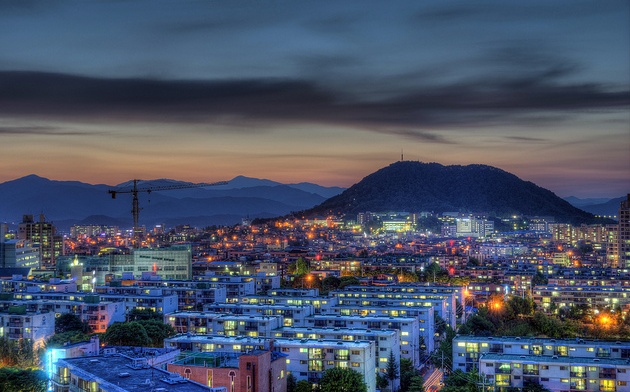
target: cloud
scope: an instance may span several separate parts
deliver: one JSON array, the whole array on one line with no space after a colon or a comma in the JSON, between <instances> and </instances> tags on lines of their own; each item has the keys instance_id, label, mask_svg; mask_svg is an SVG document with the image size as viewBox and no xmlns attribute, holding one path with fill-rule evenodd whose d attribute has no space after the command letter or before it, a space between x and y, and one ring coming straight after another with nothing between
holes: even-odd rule
<instances>
[{"instance_id":1,"label":"cloud","mask_svg":"<svg viewBox=\"0 0 630 392\"><path fill-rule=\"evenodd\" d=\"M532 137L516 136L506 136L506 139L518 141L527 142L541 143L545 143L549 141L548 139Z\"/></svg>"},{"instance_id":2,"label":"cloud","mask_svg":"<svg viewBox=\"0 0 630 392\"><path fill-rule=\"evenodd\" d=\"M103 118L112 121L211 123L227 119L236 124L287 123L305 123L353 126L387 134L396 134L421 140L442 143L451 142L426 131L456 127L467 128L501 124L527 124L529 117L538 115L551 121L563 121L559 114L597 110L612 111L627 110L630 103L630 92L626 90L610 90L603 85L558 83L554 75L563 74L543 71L518 78L479 79L437 86L416 86L409 92L389 97L366 100L359 96L351 96L330 86L323 86L307 80L257 79L221 81L157 80L149 79L108 79L35 72L0 72L0 113L36 118L40 116L73 120ZM534 121L538 126L542 120Z\"/></svg>"},{"instance_id":3,"label":"cloud","mask_svg":"<svg viewBox=\"0 0 630 392\"><path fill-rule=\"evenodd\" d=\"M52 127L34 126L30 127L26 126L6 127L0 126L0 135L27 135L50 136L75 136L94 135L99 133L97 132L70 131L58 128Z\"/></svg>"}]
</instances>

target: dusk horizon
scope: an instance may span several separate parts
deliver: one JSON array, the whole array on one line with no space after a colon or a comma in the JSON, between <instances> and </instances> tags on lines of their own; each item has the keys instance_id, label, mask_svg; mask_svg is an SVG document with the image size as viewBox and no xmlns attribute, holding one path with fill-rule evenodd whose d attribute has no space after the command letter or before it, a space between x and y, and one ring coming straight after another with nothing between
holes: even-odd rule
<instances>
[{"instance_id":1,"label":"dusk horizon","mask_svg":"<svg viewBox=\"0 0 630 392\"><path fill-rule=\"evenodd\" d=\"M500 168L563 196L616 198L629 192L630 180L630 8L627 2L562 1L553 3L536 1L525 4L437 2L366 3L359 11L353 1L324 5L310 1L262 3L245 1L229 2L56 2L0 3L0 104L0 183L32 174L56 180L114 184L134 179L168 178L193 182L223 181L241 175L287 183L310 182L325 186L349 187L367 175L400 159L401 149L406 160L455 165L484 164Z\"/></svg>"}]
</instances>

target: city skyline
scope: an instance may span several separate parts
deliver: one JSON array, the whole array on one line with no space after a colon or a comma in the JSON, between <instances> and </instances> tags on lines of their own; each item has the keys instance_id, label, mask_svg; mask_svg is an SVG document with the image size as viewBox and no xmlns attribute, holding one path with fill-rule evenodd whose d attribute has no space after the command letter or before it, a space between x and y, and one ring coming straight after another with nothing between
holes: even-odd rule
<instances>
[{"instance_id":1,"label":"city skyline","mask_svg":"<svg viewBox=\"0 0 630 392\"><path fill-rule=\"evenodd\" d=\"M135 178L168 178L197 182L226 180L242 175L288 183L311 182L322 185L349 187L371 173L400 159L433 162L449 165L485 164L498 167L565 197L619 197L630 191L630 8L625 1L575 1L512 3L411 2L367 2L360 8L349 0L324 5L316 2L160 2L146 1L116 2L34 1L0 4L0 105L0 183L33 173L50 179L115 184Z\"/></svg>"}]
</instances>

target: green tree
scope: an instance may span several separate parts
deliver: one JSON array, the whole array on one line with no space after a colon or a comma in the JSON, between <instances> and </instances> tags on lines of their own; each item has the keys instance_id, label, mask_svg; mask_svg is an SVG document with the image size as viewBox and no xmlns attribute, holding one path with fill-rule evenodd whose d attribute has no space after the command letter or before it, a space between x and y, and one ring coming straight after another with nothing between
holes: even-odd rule
<instances>
[{"instance_id":1,"label":"green tree","mask_svg":"<svg viewBox=\"0 0 630 392\"><path fill-rule=\"evenodd\" d=\"M46 348L50 348L61 347L67 343L72 344L84 341L88 341L91 336L80 331L69 331L61 333L57 333L47 340L46 344Z\"/></svg>"},{"instance_id":2,"label":"green tree","mask_svg":"<svg viewBox=\"0 0 630 392\"><path fill-rule=\"evenodd\" d=\"M539 271L538 270L532 279L532 286L543 285L547 285L548 283L548 278L543 274Z\"/></svg>"},{"instance_id":3,"label":"green tree","mask_svg":"<svg viewBox=\"0 0 630 392\"><path fill-rule=\"evenodd\" d=\"M322 280L322 294L326 294L330 291L336 290L340 287L341 281L338 277L334 276L328 276Z\"/></svg>"},{"instance_id":4,"label":"green tree","mask_svg":"<svg viewBox=\"0 0 630 392\"><path fill-rule=\"evenodd\" d=\"M340 278L340 282L339 289L342 289L348 286L354 285L358 285L360 284L358 278L354 276L343 276Z\"/></svg>"},{"instance_id":5,"label":"green tree","mask_svg":"<svg viewBox=\"0 0 630 392\"><path fill-rule=\"evenodd\" d=\"M87 323L82 321L80 317L72 313L64 313L55 319L55 333L62 333L72 331L79 331L85 333L92 333L91 329Z\"/></svg>"},{"instance_id":6,"label":"green tree","mask_svg":"<svg viewBox=\"0 0 630 392\"><path fill-rule=\"evenodd\" d=\"M311 269L310 268L310 264L308 261L301 257L299 257L296 262L295 273L298 275L302 275L310 273Z\"/></svg>"},{"instance_id":7,"label":"green tree","mask_svg":"<svg viewBox=\"0 0 630 392\"><path fill-rule=\"evenodd\" d=\"M523 298L518 296L514 296L509 299L505 305L507 309L507 318L511 319L524 316L529 316L533 314L534 308L534 303L532 299L528 297Z\"/></svg>"},{"instance_id":8,"label":"green tree","mask_svg":"<svg viewBox=\"0 0 630 392\"><path fill-rule=\"evenodd\" d=\"M424 379L422 376L418 375L413 377L412 377L410 381L410 384L406 391L409 392L423 392L425 391L424 384Z\"/></svg>"},{"instance_id":9,"label":"green tree","mask_svg":"<svg viewBox=\"0 0 630 392\"><path fill-rule=\"evenodd\" d=\"M399 366L395 358L394 354L392 350L390 350L390 353L386 370L386 375L388 379L390 382L390 384L392 391L394 390L393 383L395 379L399 377L400 372L399 371Z\"/></svg>"},{"instance_id":10,"label":"green tree","mask_svg":"<svg viewBox=\"0 0 630 392\"><path fill-rule=\"evenodd\" d=\"M531 381L524 381L522 392L550 392L550 390L545 388L541 385L535 382Z\"/></svg>"},{"instance_id":11,"label":"green tree","mask_svg":"<svg viewBox=\"0 0 630 392\"><path fill-rule=\"evenodd\" d=\"M376 385L377 389L382 390L386 389L389 385L389 381L387 377L383 374L379 373L377 373L376 378Z\"/></svg>"},{"instance_id":12,"label":"green tree","mask_svg":"<svg viewBox=\"0 0 630 392\"><path fill-rule=\"evenodd\" d=\"M163 314L149 309L142 309L134 308L126 314L126 319L128 322L133 321L152 320L156 320L163 321Z\"/></svg>"},{"instance_id":13,"label":"green tree","mask_svg":"<svg viewBox=\"0 0 630 392\"><path fill-rule=\"evenodd\" d=\"M430 359L431 363L435 366L443 369L448 369L452 368L452 341L456 334L456 332L451 328L447 326L445 338L441 341L439 346L433 353Z\"/></svg>"},{"instance_id":14,"label":"green tree","mask_svg":"<svg viewBox=\"0 0 630 392\"><path fill-rule=\"evenodd\" d=\"M146 320L138 321L144 328L148 336L151 341L151 346L156 347L163 347L164 343L164 339L175 335L176 333L173 327L169 324L164 324L161 320L151 319Z\"/></svg>"},{"instance_id":15,"label":"green tree","mask_svg":"<svg viewBox=\"0 0 630 392\"><path fill-rule=\"evenodd\" d=\"M411 360L406 358L400 358L400 371L401 375L400 376L401 380L400 383L401 387L401 391L407 391L411 384L411 379L420 373L415 369Z\"/></svg>"},{"instance_id":16,"label":"green tree","mask_svg":"<svg viewBox=\"0 0 630 392\"><path fill-rule=\"evenodd\" d=\"M2 392L46 392L48 380L46 375L42 370L22 369L5 367L0 369L0 384Z\"/></svg>"},{"instance_id":17,"label":"green tree","mask_svg":"<svg viewBox=\"0 0 630 392\"><path fill-rule=\"evenodd\" d=\"M152 342L142 324L138 322L128 322L126 323L115 323L109 326L102 339L107 345L122 346L149 346Z\"/></svg>"},{"instance_id":18,"label":"green tree","mask_svg":"<svg viewBox=\"0 0 630 392\"><path fill-rule=\"evenodd\" d=\"M287 392L296 392L296 386L297 382L295 376L292 375L294 374L289 373L287 376Z\"/></svg>"},{"instance_id":19,"label":"green tree","mask_svg":"<svg viewBox=\"0 0 630 392\"><path fill-rule=\"evenodd\" d=\"M309 381L305 380L299 380L296 385L295 392L311 392L313 391L313 387L311 383Z\"/></svg>"},{"instance_id":20,"label":"green tree","mask_svg":"<svg viewBox=\"0 0 630 392\"><path fill-rule=\"evenodd\" d=\"M367 386L365 383L361 374L349 368L332 368L325 371L319 384L319 392L367 392Z\"/></svg>"}]
</instances>

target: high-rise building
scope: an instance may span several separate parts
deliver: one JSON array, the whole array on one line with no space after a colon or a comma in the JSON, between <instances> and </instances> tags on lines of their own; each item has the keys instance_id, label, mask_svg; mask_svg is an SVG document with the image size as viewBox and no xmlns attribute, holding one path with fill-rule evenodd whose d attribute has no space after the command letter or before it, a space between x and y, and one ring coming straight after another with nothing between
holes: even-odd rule
<instances>
[{"instance_id":1,"label":"high-rise building","mask_svg":"<svg viewBox=\"0 0 630 392\"><path fill-rule=\"evenodd\" d=\"M57 257L63 254L63 240L62 236L56 234L56 228L52 223L46 222L44 214L40 214L38 223L34 221L33 215L23 215L23 220L18 226L18 239L23 240L29 240L38 245L41 257L42 267L46 269L54 269Z\"/></svg>"},{"instance_id":2,"label":"high-rise building","mask_svg":"<svg viewBox=\"0 0 630 392\"><path fill-rule=\"evenodd\" d=\"M618 231L617 235L618 241L618 249L619 267L626 268L630 267L630 194L628 194L627 199L621 202L618 214Z\"/></svg>"},{"instance_id":3,"label":"high-rise building","mask_svg":"<svg viewBox=\"0 0 630 392\"><path fill-rule=\"evenodd\" d=\"M36 269L40 268L40 254L38 246L27 240L8 240L4 242L0 241L0 268L31 268Z\"/></svg>"}]
</instances>

